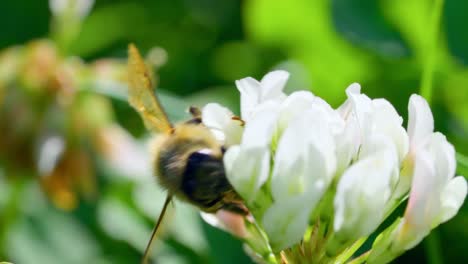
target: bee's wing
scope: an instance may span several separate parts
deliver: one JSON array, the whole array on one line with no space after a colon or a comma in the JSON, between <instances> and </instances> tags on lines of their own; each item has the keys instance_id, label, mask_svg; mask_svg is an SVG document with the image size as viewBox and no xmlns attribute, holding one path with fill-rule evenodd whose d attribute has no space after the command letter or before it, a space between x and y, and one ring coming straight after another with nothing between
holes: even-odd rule
<instances>
[{"instance_id":1,"label":"bee's wing","mask_svg":"<svg viewBox=\"0 0 468 264\"><path fill-rule=\"evenodd\" d=\"M140 114L147 128L155 132L170 133L172 126L153 91L153 83L152 76L147 66L143 60L137 48L132 44L129 45L128 74L128 80L129 102Z\"/></svg>"}]
</instances>

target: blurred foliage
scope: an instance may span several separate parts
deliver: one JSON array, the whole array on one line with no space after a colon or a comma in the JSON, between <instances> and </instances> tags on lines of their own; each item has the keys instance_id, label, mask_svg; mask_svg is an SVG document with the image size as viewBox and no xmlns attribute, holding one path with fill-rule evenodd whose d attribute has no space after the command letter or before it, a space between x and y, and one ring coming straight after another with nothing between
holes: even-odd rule
<instances>
[{"instance_id":1,"label":"blurred foliage","mask_svg":"<svg viewBox=\"0 0 468 264\"><path fill-rule=\"evenodd\" d=\"M214 100L238 112L239 97L233 81L246 76L260 77L269 70L280 68L292 72L286 90L309 89L336 106L345 98L344 90L351 82L359 82L370 97L385 97L395 105L402 116L406 117L409 94L419 92L422 68L427 59L428 45L428 24L433 4L432 0L315 0L253 0L247 1L181 0L167 1L97 0L88 16L74 17L72 13L52 15L45 0L2 1L0 12L0 132L0 259L18 263L133 263L139 260L165 196L152 179L146 147L148 136L138 116L126 103L125 62L127 44L132 41L140 47L156 70L161 100L173 122L187 118L185 110L189 105L201 106ZM466 0L445 0L440 37L437 47L432 105L437 129L447 135L459 153L458 174L468 176L468 37L465 15L468 5ZM194 208L177 202L167 218L164 233L154 246L157 263L249 263L238 240L203 223ZM454 219L438 228L437 236L401 257L399 263L430 262L434 251L444 263L467 263L468 237L468 209L466 204Z\"/></svg>"}]
</instances>

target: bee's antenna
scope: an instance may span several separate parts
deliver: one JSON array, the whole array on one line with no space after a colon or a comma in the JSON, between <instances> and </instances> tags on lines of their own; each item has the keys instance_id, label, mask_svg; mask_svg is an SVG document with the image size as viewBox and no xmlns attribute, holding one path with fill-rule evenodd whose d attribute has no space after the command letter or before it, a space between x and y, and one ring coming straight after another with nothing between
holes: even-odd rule
<instances>
[{"instance_id":1,"label":"bee's antenna","mask_svg":"<svg viewBox=\"0 0 468 264\"><path fill-rule=\"evenodd\" d=\"M165 214L168 206L172 199L172 194L169 193L167 196L162 209L161 213L153 230L151 236L144 253L142 260L142 264L147 264L148 262L148 258L151 251L151 246L153 242L156 237L157 232L161 224Z\"/></svg>"}]
</instances>

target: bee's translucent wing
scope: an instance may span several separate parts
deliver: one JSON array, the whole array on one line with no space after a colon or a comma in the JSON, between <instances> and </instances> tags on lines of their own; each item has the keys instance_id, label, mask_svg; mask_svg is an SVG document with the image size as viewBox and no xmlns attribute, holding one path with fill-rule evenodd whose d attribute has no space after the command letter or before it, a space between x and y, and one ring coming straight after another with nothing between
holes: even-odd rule
<instances>
[{"instance_id":1,"label":"bee's translucent wing","mask_svg":"<svg viewBox=\"0 0 468 264\"><path fill-rule=\"evenodd\" d=\"M140 114L147 128L155 132L170 133L172 126L153 91L153 81L152 76L147 66L143 60L137 48L132 43L129 46L128 72L129 102Z\"/></svg>"}]
</instances>

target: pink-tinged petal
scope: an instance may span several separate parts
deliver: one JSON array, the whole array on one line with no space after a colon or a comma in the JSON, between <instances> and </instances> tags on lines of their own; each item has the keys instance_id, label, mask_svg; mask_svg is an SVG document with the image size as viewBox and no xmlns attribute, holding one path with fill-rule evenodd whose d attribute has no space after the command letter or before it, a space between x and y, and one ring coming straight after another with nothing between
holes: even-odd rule
<instances>
[{"instance_id":1,"label":"pink-tinged petal","mask_svg":"<svg viewBox=\"0 0 468 264\"><path fill-rule=\"evenodd\" d=\"M445 222L449 220L456 215L458 211L462 205L467 195L467 183L466 179L462 176L457 176L451 180L447 185L443 191L441 195L441 203L442 209L441 223Z\"/></svg>"},{"instance_id":2,"label":"pink-tinged petal","mask_svg":"<svg viewBox=\"0 0 468 264\"><path fill-rule=\"evenodd\" d=\"M434 131L434 122L431 110L426 100L422 97L413 93L410 98L408 109L409 113L408 128L407 127L410 143L414 146L419 145L422 141Z\"/></svg>"},{"instance_id":3,"label":"pink-tinged petal","mask_svg":"<svg viewBox=\"0 0 468 264\"><path fill-rule=\"evenodd\" d=\"M437 189L437 179L436 170L434 166L432 157L430 153L426 151L420 151L414 161L414 173L407 207L404 216L405 224L411 227L414 232L430 230L432 220L438 211L439 203L439 194L433 191Z\"/></svg>"},{"instance_id":4,"label":"pink-tinged petal","mask_svg":"<svg viewBox=\"0 0 468 264\"><path fill-rule=\"evenodd\" d=\"M233 213L225 210L220 210L214 214L202 212L200 214L203 220L207 223L215 227L230 233L238 237L243 238L247 236L247 231L244 222L245 221L243 216L238 214Z\"/></svg>"}]
</instances>

